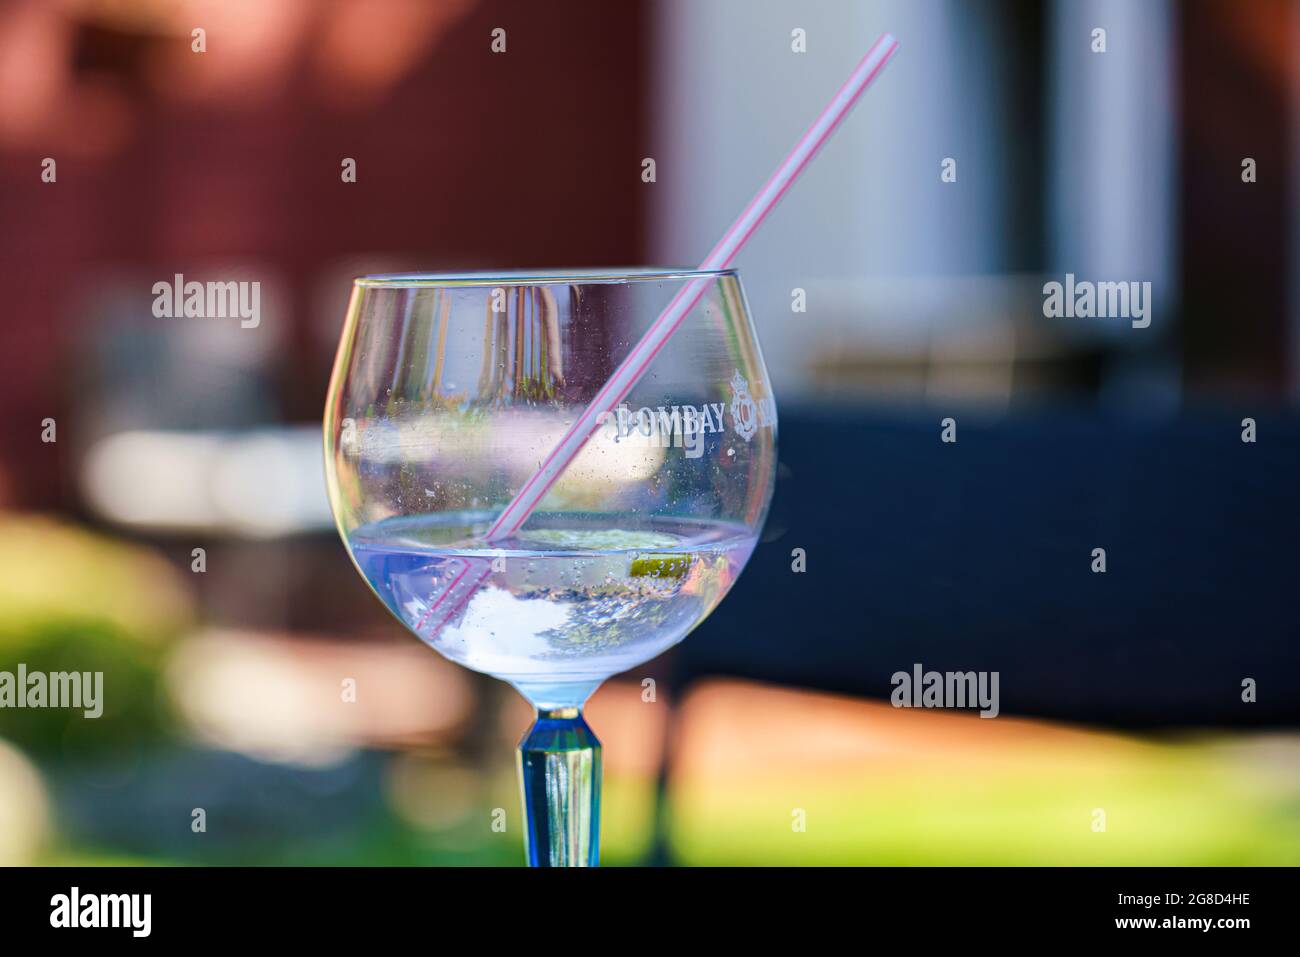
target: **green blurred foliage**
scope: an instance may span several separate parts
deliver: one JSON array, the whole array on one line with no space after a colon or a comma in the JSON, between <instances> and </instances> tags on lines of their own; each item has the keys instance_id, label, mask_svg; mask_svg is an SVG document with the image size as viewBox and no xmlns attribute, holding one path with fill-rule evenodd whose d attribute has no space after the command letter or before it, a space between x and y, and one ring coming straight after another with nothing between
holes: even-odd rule
<instances>
[{"instance_id":1,"label":"green blurred foliage","mask_svg":"<svg viewBox=\"0 0 1300 957\"><path fill-rule=\"evenodd\" d=\"M676 861L691 865L1193 866L1292 865L1300 864L1300 786L1291 763L1298 752L1293 738L1282 750L1284 757L1250 756L1237 737L1140 746L1115 735L1112 745L1088 756L1046 755L1015 770L993 762L861 774L838 768L834 774L769 776L762 781L685 782L672 789L671 842ZM795 810L802 811L803 830L793 827Z\"/></svg>"},{"instance_id":2,"label":"green blurred foliage","mask_svg":"<svg viewBox=\"0 0 1300 957\"><path fill-rule=\"evenodd\" d=\"M101 716L90 719L79 709L44 708L0 709L0 735L36 756L52 757L134 745L162 737L170 723L162 682L161 661L166 647L192 620L191 601L179 572L146 548L114 540L49 517L0 514L0 669L16 675L21 662L29 672L103 672Z\"/></svg>"}]
</instances>

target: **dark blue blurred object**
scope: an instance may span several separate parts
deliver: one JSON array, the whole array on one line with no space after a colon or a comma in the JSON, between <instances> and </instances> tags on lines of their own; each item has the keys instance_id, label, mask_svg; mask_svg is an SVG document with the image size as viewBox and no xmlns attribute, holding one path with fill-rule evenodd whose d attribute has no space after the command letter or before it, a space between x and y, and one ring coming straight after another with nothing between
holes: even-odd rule
<instances>
[{"instance_id":1,"label":"dark blue blurred object","mask_svg":"<svg viewBox=\"0 0 1300 957\"><path fill-rule=\"evenodd\" d=\"M1296 619L1300 420L1278 413L1186 410L1181 419L1147 423L1069 412L1017 414L984 426L958 413L958 442L941 444L939 415L904 422L842 411L795 409L781 414L781 470L764 542L720 610L673 653L672 680L679 685L706 675L726 675L884 698L892 691L890 676L920 663L928 671L998 671L1003 712L1123 726L1288 725L1300 719L1300 631ZM1247 415L1257 418L1258 442L1242 443L1240 422ZM1106 549L1106 573L1092 573L1092 549ZM1258 682L1258 702L1242 702L1242 681ZM792 572L794 548L806 549L807 572Z\"/></svg>"}]
</instances>

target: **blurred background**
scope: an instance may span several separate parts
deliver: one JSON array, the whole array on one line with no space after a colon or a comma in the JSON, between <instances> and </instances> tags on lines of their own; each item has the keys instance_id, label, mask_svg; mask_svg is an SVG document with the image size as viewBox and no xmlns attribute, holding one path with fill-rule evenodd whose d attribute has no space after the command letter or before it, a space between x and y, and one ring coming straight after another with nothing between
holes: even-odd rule
<instances>
[{"instance_id":1,"label":"blurred background","mask_svg":"<svg viewBox=\"0 0 1300 957\"><path fill-rule=\"evenodd\" d=\"M610 864L1300 864L1300 660L1294 596L1300 463L1300 217L1300 8L1284 0L822 0L575 0L546 4L497 0L8 0L0 4L0 327L0 669L104 671L104 713L0 709L0 863L520 864L524 858L512 749L531 718L513 690L441 660L392 621L352 569L328 517L318 424L352 276L383 270L696 263L882 30L898 36L902 52L739 261L782 411L781 472L765 539L722 609L679 648L600 689L589 714L607 749L603 857ZM892 709L890 675L913 668L999 671L1002 715ZM1152 323L1044 317L1043 284L1065 276L1152 283ZM261 282L261 322L155 317L153 285L175 276ZM1107 549L1107 573L1091 572L1096 547Z\"/></svg>"}]
</instances>

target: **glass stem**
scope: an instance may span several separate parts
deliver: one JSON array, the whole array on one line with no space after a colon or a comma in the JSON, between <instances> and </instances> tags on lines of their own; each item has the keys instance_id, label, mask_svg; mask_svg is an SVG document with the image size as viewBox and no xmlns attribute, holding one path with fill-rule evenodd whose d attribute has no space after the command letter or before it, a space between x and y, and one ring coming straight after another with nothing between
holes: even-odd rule
<instances>
[{"instance_id":1,"label":"glass stem","mask_svg":"<svg viewBox=\"0 0 1300 957\"><path fill-rule=\"evenodd\" d=\"M538 709L536 720L520 743L518 756L526 820L525 840L529 866L597 866L598 859L599 819L602 770L601 745L585 721L580 708Z\"/></svg>"}]
</instances>

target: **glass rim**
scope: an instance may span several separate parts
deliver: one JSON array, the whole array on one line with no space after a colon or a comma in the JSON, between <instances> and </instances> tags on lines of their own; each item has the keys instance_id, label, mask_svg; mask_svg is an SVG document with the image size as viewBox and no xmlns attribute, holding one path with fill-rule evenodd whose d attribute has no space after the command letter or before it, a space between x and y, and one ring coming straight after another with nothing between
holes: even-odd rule
<instances>
[{"instance_id":1,"label":"glass rim","mask_svg":"<svg viewBox=\"0 0 1300 957\"><path fill-rule=\"evenodd\" d=\"M488 271L434 272L400 273L365 275L354 279L354 286L366 288L427 288L615 284L650 281L669 281L729 277L738 275L735 268L712 270L675 267L616 267L600 268L531 270L523 269Z\"/></svg>"}]
</instances>

